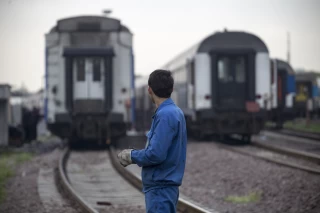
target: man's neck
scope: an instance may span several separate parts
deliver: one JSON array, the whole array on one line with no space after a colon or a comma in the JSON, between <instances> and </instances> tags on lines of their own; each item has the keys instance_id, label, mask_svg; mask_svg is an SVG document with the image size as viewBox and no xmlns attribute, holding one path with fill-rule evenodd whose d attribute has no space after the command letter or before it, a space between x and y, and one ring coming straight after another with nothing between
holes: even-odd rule
<instances>
[{"instance_id":1,"label":"man's neck","mask_svg":"<svg viewBox=\"0 0 320 213\"><path fill-rule=\"evenodd\" d=\"M164 101L168 99L169 98L155 98L155 103L157 109Z\"/></svg>"}]
</instances>

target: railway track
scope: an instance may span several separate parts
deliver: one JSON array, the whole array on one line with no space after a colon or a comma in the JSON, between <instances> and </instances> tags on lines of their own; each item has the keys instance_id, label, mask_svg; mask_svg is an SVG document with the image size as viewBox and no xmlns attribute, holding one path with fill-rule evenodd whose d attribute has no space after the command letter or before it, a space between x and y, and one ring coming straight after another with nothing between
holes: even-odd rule
<instances>
[{"instance_id":1,"label":"railway track","mask_svg":"<svg viewBox=\"0 0 320 213\"><path fill-rule=\"evenodd\" d=\"M289 129L282 129L284 130L280 130L279 133L287 135L289 135L297 137L305 138L317 141L318 142L320 142L320 134L313 133L307 132L298 131Z\"/></svg>"},{"instance_id":2,"label":"railway track","mask_svg":"<svg viewBox=\"0 0 320 213\"><path fill-rule=\"evenodd\" d=\"M300 138L313 140L317 142L320 142L320 134L308 132L295 130L291 129L285 129L277 130L270 128L267 129L267 130L272 132L281 134L291 136L298 137Z\"/></svg>"},{"instance_id":3,"label":"railway track","mask_svg":"<svg viewBox=\"0 0 320 213\"><path fill-rule=\"evenodd\" d=\"M233 146L221 143L216 144L221 148L247 155L261 159L281 165L297 169L316 174L320 174L320 143L308 140L303 141L300 139L290 137L288 142L283 139L290 136L276 135L273 133L263 132L263 135L259 136L254 136L250 145ZM279 136L279 138L275 137Z\"/></svg>"},{"instance_id":4,"label":"railway track","mask_svg":"<svg viewBox=\"0 0 320 213\"><path fill-rule=\"evenodd\" d=\"M320 165L320 143L313 140L294 137L280 134L271 132L262 131L262 137L257 137L253 140L252 144L259 147L264 148L284 154L303 159L313 162Z\"/></svg>"},{"instance_id":5,"label":"railway track","mask_svg":"<svg viewBox=\"0 0 320 213\"><path fill-rule=\"evenodd\" d=\"M78 160L73 156L82 155L66 150L61 157L59 164L59 178L63 189L70 199L77 203L81 208L83 212L91 213L112 212L117 212L113 210L110 210L110 206L120 207L124 204L129 203L124 211L123 208L121 212L146 212L141 208L141 201L144 209L144 198L141 192L142 184L140 177L132 173L128 170L124 168L118 163L115 150L111 148L108 153L100 154L93 153L93 155L104 155L98 162L106 158L110 166L100 163L97 169L103 172L104 167L108 167L107 170L115 170L118 177L116 177L113 171L111 177L102 174L93 181L86 173L91 169L84 171L90 167L90 163L82 167L83 162L73 163ZM216 212L214 211L209 211L195 204L184 199L180 198L177 206L178 212L193 213L201 213ZM103 185L107 188L107 184L118 184L111 187L112 196L107 195L109 192L101 191ZM118 181L123 178L129 182L120 182ZM86 161L85 156L79 161ZM135 192L131 189L129 190L130 187L135 187ZM113 183L110 182L109 179L113 179ZM108 212L106 206L109 206ZM70 161L75 161L72 163L68 162ZM119 191L115 189L119 187ZM103 183L107 181L109 183Z\"/></svg>"},{"instance_id":6,"label":"railway track","mask_svg":"<svg viewBox=\"0 0 320 213\"><path fill-rule=\"evenodd\" d=\"M66 173L66 165L70 152L68 148L63 154L60 159L59 162L59 169L58 176L60 180L61 186L65 193L67 193L70 199L77 203L82 209L83 212L92 213L97 213L99 212L95 209L85 200L77 193L71 185L69 181L68 177Z\"/></svg>"}]
</instances>

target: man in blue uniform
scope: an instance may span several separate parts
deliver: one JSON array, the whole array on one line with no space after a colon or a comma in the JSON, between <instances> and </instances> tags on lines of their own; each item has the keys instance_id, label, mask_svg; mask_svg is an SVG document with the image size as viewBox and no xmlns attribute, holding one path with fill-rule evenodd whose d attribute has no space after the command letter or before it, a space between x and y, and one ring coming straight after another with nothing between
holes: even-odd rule
<instances>
[{"instance_id":1,"label":"man in blue uniform","mask_svg":"<svg viewBox=\"0 0 320 213\"><path fill-rule=\"evenodd\" d=\"M174 81L170 71L162 70L156 70L150 74L148 82L148 91L150 98L157 108L154 115L152 117L153 121L150 130L147 134L147 143L145 149L139 150L126 149L118 154L119 161L124 166L134 163L143 168L142 169L143 192L145 193L146 209L147 213L175 213L179 194L178 188L181 184L185 169L186 153L187 137L186 124L183 112L173 101L170 97L173 90Z\"/></svg>"}]
</instances>

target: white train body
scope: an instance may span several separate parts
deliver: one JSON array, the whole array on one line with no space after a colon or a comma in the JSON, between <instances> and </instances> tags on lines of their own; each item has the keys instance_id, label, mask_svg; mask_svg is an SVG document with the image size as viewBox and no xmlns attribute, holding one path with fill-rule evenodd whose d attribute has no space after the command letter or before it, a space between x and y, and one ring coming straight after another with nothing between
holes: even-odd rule
<instances>
[{"instance_id":1,"label":"white train body","mask_svg":"<svg viewBox=\"0 0 320 213\"><path fill-rule=\"evenodd\" d=\"M116 19L96 16L83 16L59 20L56 25L46 36L46 59L45 116L49 129L61 137L70 137L80 139L104 139L109 136L122 134L126 131L124 124L130 123L130 111L127 110L125 103L131 99L133 71L132 33Z\"/></svg>"},{"instance_id":2,"label":"white train body","mask_svg":"<svg viewBox=\"0 0 320 213\"><path fill-rule=\"evenodd\" d=\"M196 132L196 135L229 134L240 134L246 137L259 132L263 127L267 112L271 107L270 62L269 53L267 48L263 41L256 36L245 32L219 32L209 36L179 55L161 68L172 71L175 82L172 98L179 107L183 110L187 120L187 124L190 131ZM142 110L139 109L140 115Z\"/></svg>"}]
</instances>

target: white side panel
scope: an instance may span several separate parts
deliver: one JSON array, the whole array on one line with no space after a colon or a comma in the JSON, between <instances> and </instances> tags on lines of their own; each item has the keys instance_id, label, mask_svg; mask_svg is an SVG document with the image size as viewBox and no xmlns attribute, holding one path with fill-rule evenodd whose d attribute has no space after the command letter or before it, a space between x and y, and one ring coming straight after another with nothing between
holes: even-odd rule
<instances>
[{"instance_id":1,"label":"white side panel","mask_svg":"<svg viewBox=\"0 0 320 213\"><path fill-rule=\"evenodd\" d=\"M206 100L205 97L207 95L211 96L211 63L210 57L208 54L204 53L200 53L195 56L195 88L196 86L195 92L196 106L196 110L205 109L211 108L211 100Z\"/></svg>"},{"instance_id":2,"label":"white side panel","mask_svg":"<svg viewBox=\"0 0 320 213\"><path fill-rule=\"evenodd\" d=\"M124 32L120 32L119 35L118 39L118 43L120 43L125 46L131 47L132 45L132 35L130 33Z\"/></svg>"},{"instance_id":3,"label":"white side panel","mask_svg":"<svg viewBox=\"0 0 320 213\"><path fill-rule=\"evenodd\" d=\"M277 80L278 82L277 78L278 74L277 76L277 64L276 60L273 60L273 70L272 68L273 76L274 80L272 85L271 86L271 96L272 102L271 104L273 109L277 108L278 103L277 102Z\"/></svg>"},{"instance_id":4,"label":"white side panel","mask_svg":"<svg viewBox=\"0 0 320 213\"><path fill-rule=\"evenodd\" d=\"M188 88L188 94L187 92L188 96L188 107L189 109L193 109L194 107L193 105L194 101L193 103L194 93L194 86L189 83L187 84Z\"/></svg>"},{"instance_id":5,"label":"white side panel","mask_svg":"<svg viewBox=\"0 0 320 213\"><path fill-rule=\"evenodd\" d=\"M53 87L57 86L59 82L60 78L59 73L60 55L59 40L59 36L56 32L52 34L47 34L46 37L47 59L47 78L48 84L46 89L47 107L47 112L48 122L51 123L55 121L55 110L56 110L55 106L56 94L53 94L52 91Z\"/></svg>"},{"instance_id":6,"label":"white side panel","mask_svg":"<svg viewBox=\"0 0 320 213\"><path fill-rule=\"evenodd\" d=\"M57 105L56 108L56 112L59 113L65 113L67 112L65 106L66 106L65 101L66 97L65 90L66 92L65 85L65 58L61 55L63 55L63 51L64 47L66 47L70 46L70 34L68 33L61 33L60 38L59 58L59 68L58 72L59 80L58 87L57 100L62 104Z\"/></svg>"},{"instance_id":7,"label":"white side panel","mask_svg":"<svg viewBox=\"0 0 320 213\"><path fill-rule=\"evenodd\" d=\"M130 100L131 96L131 63L131 49L132 37L130 33L124 32L119 33L111 33L110 37L112 46L113 46L115 52L115 56L113 59L113 108L112 112L123 113L125 122L130 120L130 109L127 108L125 103ZM121 91L125 88L126 92Z\"/></svg>"},{"instance_id":8,"label":"white side panel","mask_svg":"<svg viewBox=\"0 0 320 213\"><path fill-rule=\"evenodd\" d=\"M65 61L62 55L63 48L70 45L70 35L67 33L62 33L60 34L56 33L46 34L46 46L48 49L47 69L48 86L46 94L48 101L48 123L55 122L55 114L60 113L66 113L65 104ZM53 93L53 88L56 88L56 94Z\"/></svg>"},{"instance_id":9,"label":"white side panel","mask_svg":"<svg viewBox=\"0 0 320 213\"><path fill-rule=\"evenodd\" d=\"M265 100L267 104L266 107L269 111L271 108L271 94L270 69L270 63L269 54L267 53L257 53L256 56L256 62L255 66L256 70L256 95L261 95L261 98L256 100L257 104L258 102L261 108L265 108L264 103Z\"/></svg>"},{"instance_id":10,"label":"white side panel","mask_svg":"<svg viewBox=\"0 0 320 213\"><path fill-rule=\"evenodd\" d=\"M290 93L286 95L286 108L292 108L293 106L295 94L294 93Z\"/></svg>"}]
</instances>

